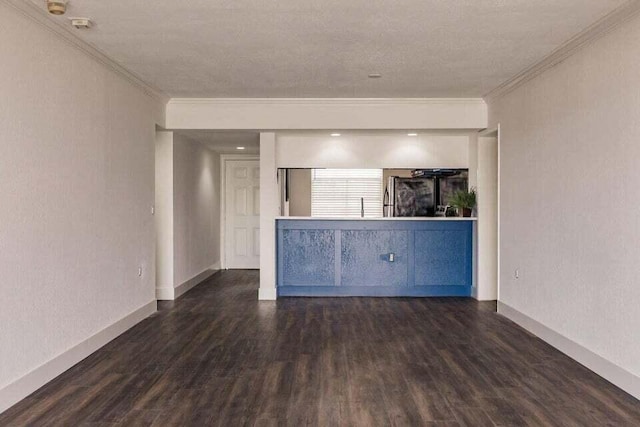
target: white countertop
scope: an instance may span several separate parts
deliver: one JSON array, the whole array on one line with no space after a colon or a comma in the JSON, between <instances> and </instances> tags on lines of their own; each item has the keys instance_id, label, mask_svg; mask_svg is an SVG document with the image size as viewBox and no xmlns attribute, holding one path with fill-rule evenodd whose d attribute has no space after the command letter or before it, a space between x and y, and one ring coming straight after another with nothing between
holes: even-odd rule
<instances>
[{"instance_id":1,"label":"white countertop","mask_svg":"<svg viewBox=\"0 0 640 427\"><path fill-rule=\"evenodd\" d=\"M356 218L334 217L327 218L319 217L308 217L288 216L290 217L277 216L276 220L304 220L327 221L335 220L346 221L344 220L353 221L476 221L477 217L387 217L365 218Z\"/></svg>"}]
</instances>

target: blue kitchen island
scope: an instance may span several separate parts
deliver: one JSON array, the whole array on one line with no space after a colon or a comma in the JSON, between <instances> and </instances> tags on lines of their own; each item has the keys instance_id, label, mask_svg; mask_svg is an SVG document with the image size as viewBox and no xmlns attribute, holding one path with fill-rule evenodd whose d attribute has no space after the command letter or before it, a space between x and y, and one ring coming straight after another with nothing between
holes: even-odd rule
<instances>
[{"instance_id":1,"label":"blue kitchen island","mask_svg":"<svg viewBox=\"0 0 640 427\"><path fill-rule=\"evenodd\" d=\"M283 217L276 220L277 242L277 290L279 296L391 296L397 297L456 296L471 296L473 281L473 254L475 227L475 218L390 218L368 219L338 219Z\"/></svg>"}]
</instances>

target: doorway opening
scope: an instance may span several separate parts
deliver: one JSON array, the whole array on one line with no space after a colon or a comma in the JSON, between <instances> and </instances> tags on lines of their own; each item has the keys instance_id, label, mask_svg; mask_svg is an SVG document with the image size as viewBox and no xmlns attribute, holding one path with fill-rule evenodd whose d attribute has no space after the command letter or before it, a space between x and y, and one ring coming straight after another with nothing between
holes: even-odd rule
<instances>
[{"instance_id":1,"label":"doorway opening","mask_svg":"<svg viewBox=\"0 0 640 427\"><path fill-rule=\"evenodd\" d=\"M155 167L155 199L154 203L156 232L156 297L160 300L174 300L222 268L258 268L259 253L257 249L259 244L259 133L246 131L178 130L158 129L156 134ZM230 234L238 244L232 254L241 255L241 243L245 242L245 255L252 255L248 262L238 263L234 257L225 265L227 249L226 231L230 225L234 231L243 227L242 220L246 223L245 235L240 231ZM230 160L246 169L232 167L227 175L225 167ZM230 199L229 209L225 209L225 202ZM229 190L226 185L227 181L233 187ZM244 192L244 198L238 197ZM241 179L243 172L246 179Z\"/></svg>"},{"instance_id":2,"label":"doorway opening","mask_svg":"<svg viewBox=\"0 0 640 427\"><path fill-rule=\"evenodd\" d=\"M221 230L223 237L222 242L223 265L225 269L259 269L260 265L260 169L259 156L239 156L222 156L223 189L222 218Z\"/></svg>"}]
</instances>

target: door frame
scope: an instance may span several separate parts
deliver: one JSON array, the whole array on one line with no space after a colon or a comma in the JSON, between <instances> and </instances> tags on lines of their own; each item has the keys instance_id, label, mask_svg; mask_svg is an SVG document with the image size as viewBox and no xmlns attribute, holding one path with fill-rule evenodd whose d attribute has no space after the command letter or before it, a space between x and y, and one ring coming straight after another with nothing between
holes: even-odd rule
<instances>
[{"instance_id":1,"label":"door frame","mask_svg":"<svg viewBox=\"0 0 640 427\"><path fill-rule=\"evenodd\" d=\"M221 165L220 169L221 173L220 202L220 249L221 269L227 269L226 250L226 224L227 220L226 215L226 203L227 183L226 179L227 163L235 161L260 161L260 156L251 154L221 154L220 159Z\"/></svg>"}]
</instances>

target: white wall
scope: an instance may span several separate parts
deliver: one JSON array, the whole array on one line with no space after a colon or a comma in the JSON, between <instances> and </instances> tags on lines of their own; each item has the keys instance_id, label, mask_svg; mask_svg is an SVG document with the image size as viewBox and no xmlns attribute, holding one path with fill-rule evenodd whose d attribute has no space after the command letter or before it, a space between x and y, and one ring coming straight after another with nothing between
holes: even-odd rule
<instances>
[{"instance_id":1,"label":"white wall","mask_svg":"<svg viewBox=\"0 0 640 427\"><path fill-rule=\"evenodd\" d=\"M277 296L276 289L276 258L275 219L280 213L280 191L277 178L276 155L276 134L271 132L261 132L260 137L260 285L258 296L259 300L275 300Z\"/></svg>"},{"instance_id":2,"label":"white wall","mask_svg":"<svg viewBox=\"0 0 640 427\"><path fill-rule=\"evenodd\" d=\"M173 162L174 151L173 144L174 140L172 132L156 132L155 171L155 208L156 242L156 286L159 296L164 298L163 294L173 297L174 279L174 232L173 228L174 220L173 200L174 196L173 175L174 177Z\"/></svg>"},{"instance_id":3,"label":"white wall","mask_svg":"<svg viewBox=\"0 0 640 427\"><path fill-rule=\"evenodd\" d=\"M279 99L275 98L257 99L172 99L167 106L167 127L173 129L246 129L250 130L319 129L339 130L344 129L482 129L486 127L487 114L486 105L482 99L297 99Z\"/></svg>"},{"instance_id":4,"label":"white wall","mask_svg":"<svg viewBox=\"0 0 640 427\"><path fill-rule=\"evenodd\" d=\"M220 156L203 145L174 133L174 191L174 282L177 287L209 269L219 269L220 257Z\"/></svg>"},{"instance_id":5,"label":"white wall","mask_svg":"<svg viewBox=\"0 0 640 427\"><path fill-rule=\"evenodd\" d=\"M276 157L277 167L282 168L435 168L468 168L469 135L421 135L417 137L401 136L393 136L384 134L354 135L345 134L339 137L297 134L277 133Z\"/></svg>"},{"instance_id":6,"label":"white wall","mask_svg":"<svg viewBox=\"0 0 640 427\"><path fill-rule=\"evenodd\" d=\"M498 205L498 140L497 136L486 137L482 136L477 139L477 170L476 179L477 201L476 214L478 218L477 225L478 254L477 261L477 300L496 300L498 296L498 273L497 269L498 257Z\"/></svg>"},{"instance_id":7,"label":"white wall","mask_svg":"<svg viewBox=\"0 0 640 427\"><path fill-rule=\"evenodd\" d=\"M154 201L154 149L155 127L162 104L116 73L5 3L0 1L0 57L2 61L0 68L0 240L0 291L2 298L0 317L0 411L64 370L107 340L131 325L120 320L127 318L134 323L155 310L154 222L150 211ZM142 278L137 276L140 265L143 270ZM88 343L89 337L101 337ZM55 365L47 363L57 357Z\"/></svg>"},{"instance_id":8,"label":"white wall","mask_svg":"<svg viewBox=\"0 0 640 427\"><path fill-rule=\"evenodd\" d=\"M574 54L563 62L501 98L490 102L490 126L500 124L501 132L501 261L501 302L568 340L564 342L568 351L601 374L640 397L640 287L638 283L638 261L640 257L640 216L637 211L640 198L640 83L640 16L635 18ZM514 269L520 269L520 279L514 277Z\"/></svg>"},{"instance_id":9,"label":"white wall","mask_svg":"<svg viewBox=\"0 0 640 427\"><path fill-rule=\"evenodd\" d=\"M311 179L312 169L291 169L289 173L290 180L289 185L289 216L311 216L311 196L312 186Z\"/></svg>"},{"instance_id":10,"label":"white wall","mask_svg":"<svg viewBox=\"0 0 640 427\"><path fill-rule=\"evenodd\" d=\"M157 133L156 144L156 198L157 264L158 277L156 295L159 300L173 300L204 280L220 268L220 205L221 195L220 156L202 144L173 132L164 131Z\"/></svg>"}]
</instances>

